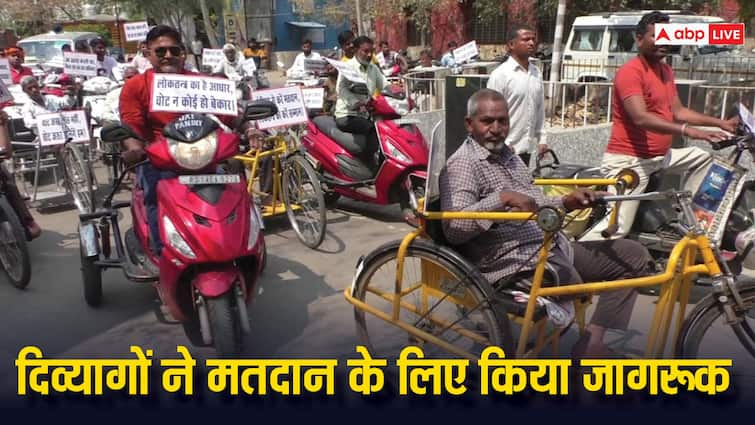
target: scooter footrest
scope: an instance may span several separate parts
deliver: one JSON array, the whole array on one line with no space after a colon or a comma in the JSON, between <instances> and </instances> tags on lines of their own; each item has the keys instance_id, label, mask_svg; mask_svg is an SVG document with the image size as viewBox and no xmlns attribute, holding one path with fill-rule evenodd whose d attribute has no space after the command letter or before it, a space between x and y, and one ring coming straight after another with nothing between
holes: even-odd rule
<instances>
[{"instance_id":1,"label":"scooter footrest","mask_svg":"<svg viewBox=\"0 0 755 425\"><path fill-rule=\"evenodd\" d=\"M125 263L123 268L124 272L128 279L135 282L139 282L148 283L155 282L159 280L159 273L154 273L139 265L134 264L129 261Z\"/></svg>"},{"instance_id":2,"label":"scooter footrest","mask_svg":"<svg viewBox=\"0 0 755 425\"><path fill-rule=\"evenodd\" d=\"M132 228L127 231L125 236L126 252L127 261L124 262L124 272L130 280L141 282L153 282L159 280L159 269L152 262L142 248Z\"/></svg>"}]
</instances>

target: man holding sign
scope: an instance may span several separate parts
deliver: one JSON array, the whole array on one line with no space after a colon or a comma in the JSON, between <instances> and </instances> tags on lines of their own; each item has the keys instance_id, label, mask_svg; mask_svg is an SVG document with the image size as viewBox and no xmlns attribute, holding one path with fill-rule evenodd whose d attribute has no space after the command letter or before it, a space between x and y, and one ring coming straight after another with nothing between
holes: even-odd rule
<instances>
[{"instance_id":1,"label":"man holding sign","mask_svg":"<svg viewBox=\"0 0 755 425\"><path fill-rule=\"evenodd\" d=\"M22 113L25 127L31 129L36 132L37 120L38 115L49 113L71 108L75 105L76 99L74 95L75 91L75 86L68 86L65 96L60 97L52 95L43 95L38 82L34 76L26 76L22 78L20 85L23 91L32 100L23 106Z\"/></svg>"},{"instance_id":2,"label":"man holding sign","mask_svg":"<svg viewBox=\"0 0 755 425\"><path fill-rule=\"evenodd\" d=\"M377 165L374 156L378 146L377 137L374 124L370 117L367 107L372 94L381 92L389 83L378 66L371 62L374 43L369 37L361 36L354 40L353 45L356 50L355 56L346 62L348 66L355 70L366 83L369 95L361 95L351 91L352 82L343 76L345 72L339 72L337 87L338 97L335 108L335 115L337 127L342 131L357 134L367 135L367 144L361 158L369 165Z\"/></svg>"},{"instance_id":3,"label":"man holding sign","mask_svg":"<svg viewBox=\"0 0 755 425\"><path fill-rule=\"evenodd\" d=\"M198 74L186 70L181 45L181 37L178 31L168 25L157 25L150 30L146 37L147 48L146 52L152 68L128 80L122 89L120 103L121 122L126 125L145 142L132 138L126 139L123 144L126 149L122 156L127 164L136 163L144 157L144 142L151 143L161 134L164 127L184 114L176 112L151 112L152 89L155 73L194 75ZM153 250L158 256L162 248L159 232L156 188L160 179L170 176L169 172L154 168L149 163L140 167L139 176L144 193L146 210ZM232 116L221 120L231 125Z\"/></svg>"},{"instance_id":4,"label":"man holding sign","mask_svg":"<svg viewBox=\"0 0 755 425\"><path fill-rule=\"evenodd\" d=\"M309 59L312 60L320 60L321 58L320 54L316 52L312 52L312 43L310 39L305 39L302 44L301 48L302 52L297 55L293 64L287 71L286 73L288 77L292 77L301 76L307 73L307 70L305 68L305 60Z\"/></svg>"}]
</instances>

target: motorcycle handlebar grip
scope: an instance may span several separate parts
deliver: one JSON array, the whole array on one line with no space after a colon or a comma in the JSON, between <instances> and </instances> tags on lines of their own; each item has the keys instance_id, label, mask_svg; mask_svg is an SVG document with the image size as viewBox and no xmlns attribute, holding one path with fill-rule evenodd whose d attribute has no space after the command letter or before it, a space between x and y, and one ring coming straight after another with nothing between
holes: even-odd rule
<instances>
[{"instance_id":1,"label":"motorcycle handlebar grip","mask_svg":"<svg viewBox=\"0 0 755 425\"><path fill-rule=\"evenodd\" d=\"M618 224L613 224L611 225L610 225L600 233L603 238L609 238L616 234L617 233L619 229Z\"/></svg>"},{"instance_id":2,"label":"motorcycle handlebar grip","mask_svg":"<svg viewBox=\"0 0 755 425\"><path fill-rule=\"evenodd\" d=\"M716 143L712 143L712 149L715 150L719 150L724 149L728 147L733 146L737 144L737 139L735 138L731 138L733 139L729 139Z\"/></svg>"}]
</instances>

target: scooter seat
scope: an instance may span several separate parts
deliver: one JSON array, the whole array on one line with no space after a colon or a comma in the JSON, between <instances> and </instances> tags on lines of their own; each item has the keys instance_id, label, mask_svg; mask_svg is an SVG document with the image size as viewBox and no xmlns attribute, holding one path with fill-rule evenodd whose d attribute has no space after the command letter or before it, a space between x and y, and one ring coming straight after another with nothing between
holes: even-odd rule
<instances>
[{"instance_id":1,"label":"scooter seat","mask_svg":"<svg viewBox=\"0 0 755 425\"><path fill-rule=\"evenodd\" d=\"M367 143L364 135L355 134L344 132L338 129L334 117L326 115L314 117L313 122L318 129L329 137L351 154L354 155L360 155L364 152Z\"/></svg>"}]
</instances>

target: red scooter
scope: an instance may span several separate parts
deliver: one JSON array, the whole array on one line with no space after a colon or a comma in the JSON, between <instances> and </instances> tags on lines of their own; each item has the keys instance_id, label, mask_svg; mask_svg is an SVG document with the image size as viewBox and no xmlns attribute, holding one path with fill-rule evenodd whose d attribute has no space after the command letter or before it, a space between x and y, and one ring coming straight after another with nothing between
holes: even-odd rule
<instances>
[{"instance_id":1,"label":"red scooter","mask_svg":"<svg viewBox=\"0 0 755 425\"><path fill-rule=\"evenodd\" d=\"M257 281L265 262L265 244L261 231L261 219L246 191L245 176L238 174L226 174L218 171L218 164L238 153L239 137L236 132L225 132L213 118L198 114L185 114L163 128L163 136L146 148L147 161L155 168L172 172L172 177L161 179L157 187L159 230L164 246L159 257L151 249L143 188L133 189L131 201L113 202L112 198L126 173L140 164L127 168L119 177L100 208L94 213L80 214L81 259L85 299L90 306L99 306L102 301L102 269L120 268L130 281L153 283L163 303L173 318L182 323L189 338L195 344L214 345L220 356L235 356L241 352L241 334L251 332L246 306L254 294ZM268 102L254 102L245 107L244 120L264 119L278 113L275 105ZM135 135L127 128L118 124L103 128L101 135L105 142L120 142ZM126 231L124 244L119 230L118 209L131 206L133 228ZM111 254L110 235L111 227L115 244L115 257Z\"/></svg>"},{"instance_id":2,"label":"red scooter","mask_svg":"<svg viewBox=\"0 0 755 425\"><path fill-rule=\"evenodd\" d=\"M399 202L407 220L412 224L412 216L408 215L411 204L424 195L429 148L422 134L414 123L398 120L412 109L412 101L402 93L396 93L388 89L369 101L368 108L375 123L379 145L376 160L371 164L363 157L368 141L366 136L343 132L338 129L332 116L317 116L308 122L306 134L302 138L302 146L320 174L320 179L326 188L326 202L331 204L342 195L355 200L379 204L387 204ZM354 84L351 89L355 93L367 95L367 87L363 84Z\"/></svg>"}]
</instances>

